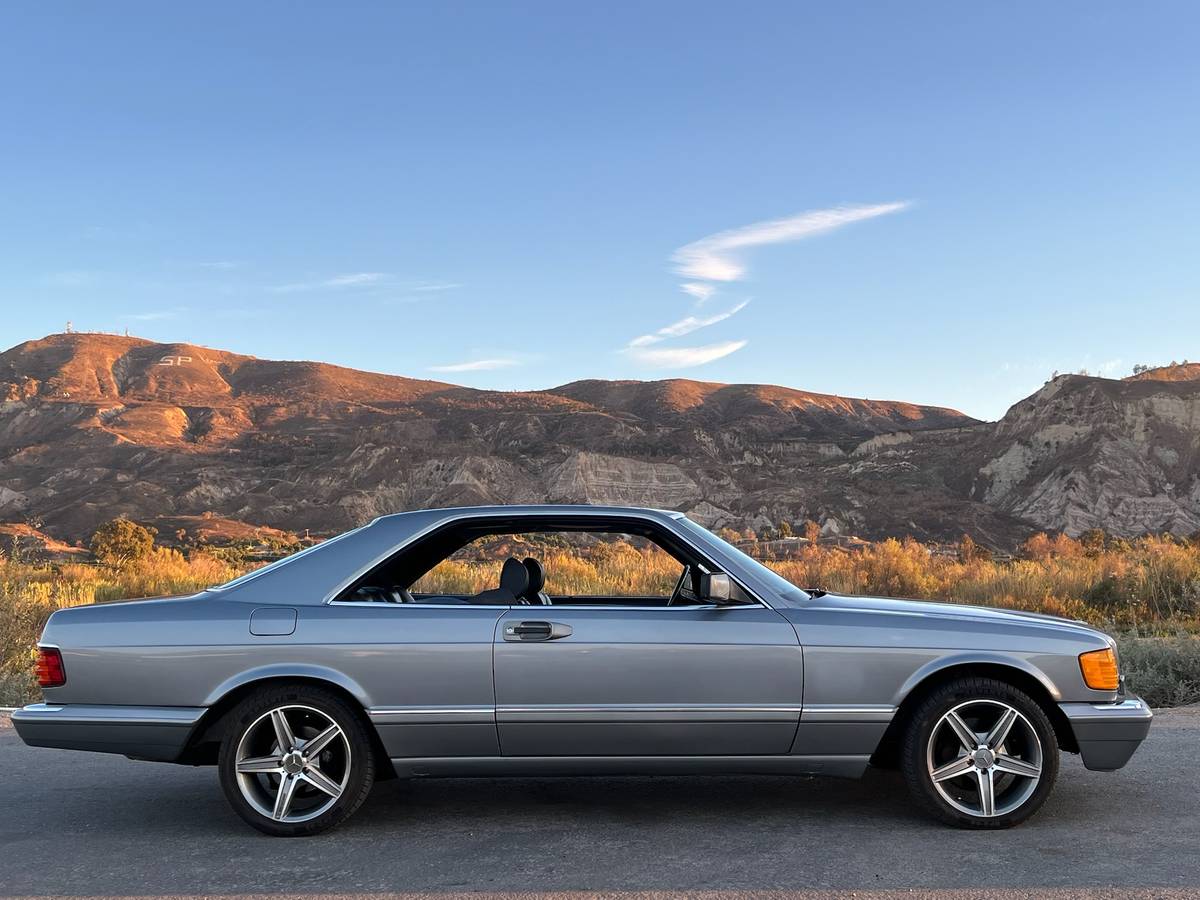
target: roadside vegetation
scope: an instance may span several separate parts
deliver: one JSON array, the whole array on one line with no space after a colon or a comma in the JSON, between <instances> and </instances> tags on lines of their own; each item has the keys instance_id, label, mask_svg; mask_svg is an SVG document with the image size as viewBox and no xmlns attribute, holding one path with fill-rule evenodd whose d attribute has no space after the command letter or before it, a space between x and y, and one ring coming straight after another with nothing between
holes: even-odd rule
<instances>
[{"instance_id":1,"label":"roadside vegetation","mask_svg":"<svg viewBox=\"0 0 1200 900\"><path fill-rule=\"evenodd\" d=\"M745 532L724 534L797 585L837 592L919 598L1032 611L1084 620L1117 636L1129 686L1156 706L1200 702L1200 540L1153 536L1122 542L1094 532L1077 539L1037 534L1012 558L997 558L967 538L955 547L894 540L844 547L822 542L813 527L799 527L808 537L795 537L789 527L772 531L769 541ZM90 546L97 563L52 563L24 558L19 551L0 554L0 705L16 705L37 695L30 675L31 649L50 613L62 607L134 597L186 594L229 579L257 564L236 548L188 547L187 552L156 546L152 531L122 520L101 527ZM552 541L528 543L515 539L482 548L468 548L438 566L413 588L431 593L474 593L496 585L503 557L535 555L545 564L548 593L587 595L649 595L669 593L678 575L678 564L657 548L640 543L602 542L576 548Z\"/></svg>"}]
</instances>

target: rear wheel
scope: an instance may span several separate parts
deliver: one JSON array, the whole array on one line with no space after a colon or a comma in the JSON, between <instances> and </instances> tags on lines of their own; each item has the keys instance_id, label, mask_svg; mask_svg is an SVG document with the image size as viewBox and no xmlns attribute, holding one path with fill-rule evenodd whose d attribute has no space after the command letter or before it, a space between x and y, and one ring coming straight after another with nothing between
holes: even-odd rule
<instances>
[{"instance_id":1,"label":"rear wheel","mask_svg":"<svg viewBox=\"0 0 1200 900\"><path fill-rule=\"evenodd\" d=\"M268 687L252 693L232 711L219 759L220 782L227 799L244 821L265 833L277 836L313 835L336 825L353 813L364 801L374 781L375 768L370 737L358 713L339 696L318 686Z\"/></svg>"},{"instance_id":2,"label":"rear wheel","mask_svg":"<svg viewBox=\"0 0 1200 900\"><path fill-rule=\"evenodd\" d=\"M921 806L943 822L967 828L1002 828L1018 824L1034 814L1044 803L1052 789L1059 767L1059 749L1054 729L1042 708L1025 693L1002 681L982 678L964 678L938 688L918 706L908 726L901 754L902 769L911 792Z\"/></svg>"}]
</instances>

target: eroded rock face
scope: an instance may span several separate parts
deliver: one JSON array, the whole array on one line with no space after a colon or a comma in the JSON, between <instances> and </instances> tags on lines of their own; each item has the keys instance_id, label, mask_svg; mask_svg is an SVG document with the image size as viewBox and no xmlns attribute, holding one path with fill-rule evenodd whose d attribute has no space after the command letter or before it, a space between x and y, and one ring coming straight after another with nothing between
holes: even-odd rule
<instances>
[{"instance_id":1,"label":"eroded rock face","mask_svg":"<svg viewBox=\"0 0 1200 900\"><path fill-rule=\"evenodd\" d=\"M989 458L980 466L974 496L1045 529L1061 529L1074 536L1094 526L1126 538L1153 530L1188 534L1200 528L1200 456L1200 381L1137 378L1126 381L1063 375L1011 409L993 430L984 450Z\"/></svg>"},{"instance_id":2,"label":"eroded rock face","mask_svg":"<svg viewBox=\"0 0 1200 900\"><path fill-rule=\"evenodd\" d=\"M676 379L658 382L579 382L539 392L491 392L305 362L272 362L200 347L102 335L57 335L0 353L0 521L36 516L56 538L85 539L100 521L122 513L142 520L205 515L313 533L332 533L399 509L489 503L578 502L678 508L713 526L752 526L811 518L842 533L955 540L966 531L991 546L1011 546L1036 529L1079 531L1098 525L1120 535L1167 529L1188 533L1200 526L1197 436L1200 432L1200 381L1148 379L1124 382L1074 377L1056 379L994 424L979 423L949 409L820 395L773 386L716 384Z\"/></svg>"}]
</instances>

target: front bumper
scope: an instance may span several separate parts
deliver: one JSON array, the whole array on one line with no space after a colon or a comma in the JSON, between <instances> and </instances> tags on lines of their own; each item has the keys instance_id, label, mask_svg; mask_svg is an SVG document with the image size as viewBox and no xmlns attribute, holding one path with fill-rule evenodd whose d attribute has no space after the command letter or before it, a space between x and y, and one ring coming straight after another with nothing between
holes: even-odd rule
<instances>
[{"instance_id":1,"label":"front bumper","mask_svg":"<svg viewBox=\"0 0 1200 900\"><path fill-rule=\"evenodd\" d=\"M29 746L117 753L142 759L173 761L180 756L194 727L204 713L204 708L107 706L80 704L61 705L38 703L16 710L12 715L12 722L19 736Z\"/></svg>"},{"instance_id":2,"label":"front bumper","mask_svg":"<svg viewBox=\"0 0 1200 900\"><path fill-rule=\"evenodd\" d=\"M1153 719L1153 713L1147 704L1138 697L1129 697L1113 703L1061 703L1060 707L1066 715L1074 733L1084 765L1090 770L1111 771L1123 767L1147 735Z\"/></svg>"}]
</instances>

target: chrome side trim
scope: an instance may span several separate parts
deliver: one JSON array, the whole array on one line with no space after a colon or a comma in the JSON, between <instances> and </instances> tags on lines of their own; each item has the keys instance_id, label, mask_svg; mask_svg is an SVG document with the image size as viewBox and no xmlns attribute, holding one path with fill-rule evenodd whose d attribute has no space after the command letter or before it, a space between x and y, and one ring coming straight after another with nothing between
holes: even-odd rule
<instances>
[{"instance_id":1,"label":"chrome side trim","mask_svg":"<svg viewBox=\"0 0 1200 900\"><path fill-rule=\"evenodd\" d=\"M369 717L374 724L381 725L455 724L495 724L495 709L490 706L448 706L446 707L375 707L368 710Z\"/></svg>"},{"instance_id":2,"label":"chrome side trim","mask_svg":"<svg viewBox=\"0 0 1200 900\"><path fill-rule=\"evenodd\" d=\"M631 704L562 705L498 706L496 712L497 722L503 724L528 723L653 723L676 722L734 722L741 723L764 722L796 722L801 711L800 706L686 704L680 705Z\"/></svg>"},{"instance_id":3,"label":"chrome side trim","mask_svg":"<svg viewBox=\"0 0 1200 900\"><path fill-rule=\"evenodd\" d=\"M531 723L651 723L674 722L796 722L802 711L800 706L778 705L723 705L701 704L666 705L646 704L588 705L466 706L421 707L417 706L375 707L368 710L369 720L378 725Z\"/></svg>"},{"instance_id":4,"label":"chrome side trim","mask_svg":"<svg viewBox=\"0 0 1200 900\"><path fill-rule=\"evenodd\" d=\"M637 756L615 757L591 756L567 757L390 757L397 773L403 777L542 776L589 776L619 774L640 775L667 774L817 774L855 778L860 777L867 768L869 755L852 755L670 756Z\"/></svg>"},{"instance_id":5,"label":"chrome side trim","mask_svg":"<svg viewBox=\"0 0 1200 900\"><path fill-rule=\"evenodd\" d=\"M803 707L801 723L818 723L822 722L839 723L886 723L891 721L895 714L897 708L890 705L870 704L848 705L822 704L810 704Z\"/></svg>"},{"instance_id":6,"label":"chrome side trim","mask_svg":"<svg viewBox=\"0 0 1200 900\"><path fill-rule=\"evenodd\" d=\"M205 712L205 708L181 707L143 707L37 703L20 708L13 713L14 721L25 723L40 722L50 722L68 724L129 725L153 725L189 727L195 724Z\"/></svg>"}]
</instances>

